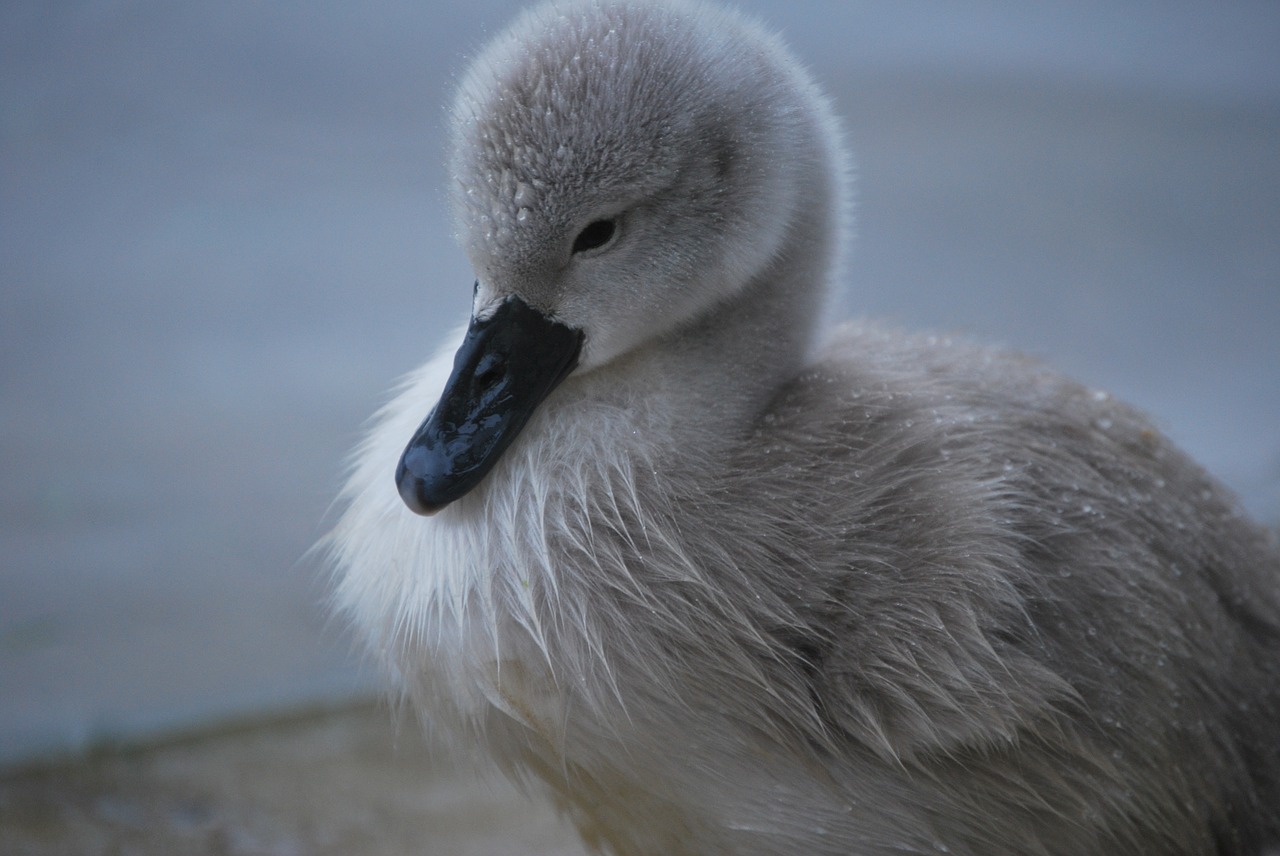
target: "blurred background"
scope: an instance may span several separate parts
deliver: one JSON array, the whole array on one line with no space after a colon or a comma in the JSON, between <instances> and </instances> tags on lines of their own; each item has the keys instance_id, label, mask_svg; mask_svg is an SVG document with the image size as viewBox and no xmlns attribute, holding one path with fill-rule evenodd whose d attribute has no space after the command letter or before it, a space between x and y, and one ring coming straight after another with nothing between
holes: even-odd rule
<instances>
[{"instance_id":1,"label":"blurred background","mask_svg":"<svg viewBox=\"0 0 1280 856\"><path fill-rule=\"evenodd\" d=\"M465 319L473 276L452 239L444 203L443 128L452 86L466 59L522 5L508 0L170 3L157 0L5 0L0 18L0 765L376 694L379 677L326 607L327 570L306 551L324 531L347 452L395 379L428 356L445 330ZM1280 520L1280 4L1267 0L1212 4L1174 0L1057 4L739 0L783 33L837 102L858 162L858 240L849 271L846 310L1018 347L1148 410L1162 428L1232 486L1255 517Z\"/></svg>"}]
</instances>

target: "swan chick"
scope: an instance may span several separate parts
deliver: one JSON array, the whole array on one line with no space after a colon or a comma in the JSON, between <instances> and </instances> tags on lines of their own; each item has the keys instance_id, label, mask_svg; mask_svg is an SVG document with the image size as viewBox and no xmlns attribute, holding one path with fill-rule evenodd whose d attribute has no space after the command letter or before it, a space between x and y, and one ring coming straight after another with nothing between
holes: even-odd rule
<instances>
[{"instance_id":1,"label":"swan chick","mask_svg":"<svg viewBox=\"0 0 1280 856\"><path fill-rule=\"evenodd\" d=\"M614 854L1249 854L1280 845L1280 558L1273 533L1246 520L1232 497L1132 409L1012 353L862 323L826 325L848 233L849 169L834 111L809 74L771 32L733 11L692 0L557 0L528 10L478 54L461 80L451 115L450 198L458 235L476 274L470 323L404 382L357 451L329 546L337 573L336 600L430 728L482 750L514 778L551 797L595 852Z\"/></svg>"}]
</instances>

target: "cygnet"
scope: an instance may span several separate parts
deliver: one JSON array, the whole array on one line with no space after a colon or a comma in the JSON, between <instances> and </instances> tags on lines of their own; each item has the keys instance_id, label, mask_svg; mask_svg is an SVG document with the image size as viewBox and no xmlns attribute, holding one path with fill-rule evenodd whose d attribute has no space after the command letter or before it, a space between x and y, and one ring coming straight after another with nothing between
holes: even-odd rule
<instances>
[{"instance_id":1,"label":"cygnet","mask_svg":"<svg viewBox=\"0 0 1280 856\"><path fill-rule=\"evenodd\" d=\"M592 851L619 856L858 854L1256 854L1280 845L1280 558L1274 533L1247 520L1232 497L1131 408L1014 354L862 324L825 325L843 259L850 195L847 163L833 109L802 65L762 26L722 7L682 0L565 0L530 9L481 51L461 80L451 115L450 204L476 278L471 320L436 358L408 377L358 450L329 546L337 574L336 600L430 728L490 755L509 775L552 798Z\"/></svg>"}]
</instances>

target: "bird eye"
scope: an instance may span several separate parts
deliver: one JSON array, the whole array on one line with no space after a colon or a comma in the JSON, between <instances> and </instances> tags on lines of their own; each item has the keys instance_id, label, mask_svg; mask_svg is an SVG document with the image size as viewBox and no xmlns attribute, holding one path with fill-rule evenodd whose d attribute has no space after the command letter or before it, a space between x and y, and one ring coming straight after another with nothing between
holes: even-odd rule
<instances>
[{"instance_id":1,"label":"bird eye","mask_svg":"<svg viewBox=\"0 0 1280 856\"><path fill-rule=\"evenodd\" d=\"M615 233L616 227L614 220L598 220L587 225L576 237L572 249L573 254L598 248L609 242Z\"/></svg>"}]
</instances>

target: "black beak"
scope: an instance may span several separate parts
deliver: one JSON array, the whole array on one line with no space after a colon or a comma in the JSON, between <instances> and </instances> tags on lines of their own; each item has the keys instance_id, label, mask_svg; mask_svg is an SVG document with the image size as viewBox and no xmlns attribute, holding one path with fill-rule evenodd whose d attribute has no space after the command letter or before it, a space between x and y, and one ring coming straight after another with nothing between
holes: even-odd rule
<instances>
[{"instance_id":1,"label":"black beak","mask_svg":"<svg viewBox=\"0 0 1280 856\"><path fill-rule=\"evenodd\" d=\"M439 401L407 445L397 468L396 481L401 497L413 512L424 515L434 514L478 485L525 425L535 408L576 367L584 334L543 315L518 298L509 297L485 320L472 319L464 340L455 357L453 370Z\"/></svg>"}]
</instances>

